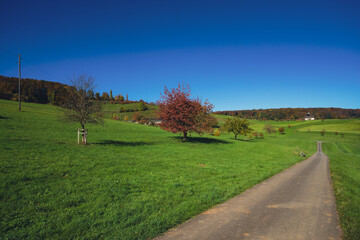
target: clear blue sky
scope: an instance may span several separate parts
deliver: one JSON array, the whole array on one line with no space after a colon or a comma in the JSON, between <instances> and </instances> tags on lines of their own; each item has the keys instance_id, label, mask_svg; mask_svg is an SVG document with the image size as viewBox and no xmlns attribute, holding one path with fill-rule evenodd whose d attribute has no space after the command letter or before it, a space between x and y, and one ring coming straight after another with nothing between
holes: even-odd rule
<instances>
[{"instance_id":1,"label":"clear blue sky","mask_svg":"<svg viewBox=\"0 0 360 240\"><path fill-rule=\"evenodd\" d=\"M360 1L339 0L263 1L227 1L161 0L81 1L38 1L0 0L0 75L17 76L17 54L22 54L23 77L42 79L67 83L74 74L86 73L96 78L99 92L128 93L131 100L157 101L164 86L176 87L178 82L189 83L194 97L206 98L215 105L215 110L227 110L289 107L329 107L360 108Z\"/></svg>"}]
</instances>

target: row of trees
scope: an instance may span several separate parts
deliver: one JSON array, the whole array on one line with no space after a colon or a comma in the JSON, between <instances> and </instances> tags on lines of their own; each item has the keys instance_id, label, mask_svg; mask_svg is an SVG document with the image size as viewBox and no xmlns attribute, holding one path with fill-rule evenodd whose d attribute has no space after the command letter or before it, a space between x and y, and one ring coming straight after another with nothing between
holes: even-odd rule
<instances>
[{"instance_id":1,"label":"row of trees","mask_svg":"<svg viewBox=\"0 0 360 240\"><path fill-rule=\"evenodd\" d=\"M129 102L128 97L128 96L127 92L125 98L122 94L118 94L114 96L113 95L112 90L110 90L110 94L106 92L104 92L101 94L98 92L95 93L91 92L91 96L90 96L92 100L107 100L117 102Z\"/></svg>"},{"instance_id":2,"label":"row of trees","mask_svg":"<svg viewBox=\"0 0 360 240\"><path fill-rule=\"evenodd\" d=\"M360 109L353 109L331 108L281 108L277 109L267 109L249 110L227 111L219 111L215 114L219 114L231 116L236 116L242 118L250 119L267 120L292 120L303 119L307 113L311 113L316 119L337 119L360 118Z\"/></svg>"}]
</instances>

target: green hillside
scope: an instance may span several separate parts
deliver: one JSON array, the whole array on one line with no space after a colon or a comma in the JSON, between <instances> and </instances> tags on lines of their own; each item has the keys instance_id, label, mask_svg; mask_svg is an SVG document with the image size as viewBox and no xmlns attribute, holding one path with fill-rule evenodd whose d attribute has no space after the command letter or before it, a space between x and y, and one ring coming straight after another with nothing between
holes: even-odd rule
<instances>
[{"instance_id":1,"label":"green hillside","mask_svg":"<svg viewBox=\"0 0 360 240\"><path fill-rule=\"evenodd\" d=\"M263 139L242 140L234 141L234 135L223 133L218 137L209 135L194 135L184 144L179 135L166 132L157 127L146 126L115 120L106 119L104 126L87 125L89 146L77 145L76 129L81 125L61 121L62 109L53 106L30 103L23 103L23 112L17 112L17 102L0 100L0 239L44 239L67 239L72 238L101 239L105 238L122 239L147 239L152 238L181 223L195 215L242 192L252 186L302 160L301 151L309 155L316 151L316 140L326 141L324 149L331 159L331 166L342 224L349 239L359 236L359 193L360 169L359 134L349 133L343 137L333 134L326 134L322 137L318 132L296 131L303 124L312 124L303 122L291 128L286 128L284 135L274 134ZM260 129L265 122L253 121L253 126ZM289 122L273 122L277 124L287 126ZM344 120L343 125L350 124Z\"/></svg>"}]
</instances>

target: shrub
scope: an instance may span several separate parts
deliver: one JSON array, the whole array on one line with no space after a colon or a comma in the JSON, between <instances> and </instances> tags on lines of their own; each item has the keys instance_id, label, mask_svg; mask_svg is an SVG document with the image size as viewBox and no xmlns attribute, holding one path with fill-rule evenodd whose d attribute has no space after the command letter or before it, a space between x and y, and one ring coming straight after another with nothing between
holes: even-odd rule
<instances>
[{"instance_id":1,"label":"shrub","mask_svg":"<svg viewBox=\"0 0 360 240\"><path fill-rule=\"evenodd\" d=\"M254 132L252 133L253 137L258 138L259 136L260 135L256 132Z\"/></svg>"},{"instance_id":2,"label":"shrub","mask_svg":"<svg viewBox=\"0 0 360 240\"><path fill-rule=\"evenodd\" d=\"M138 105L138 110L140 111L144 111L148 109L148 108L145 103L144 101L140 100L139 104Z\"/></svg>"},{"instance_id":3,"label":"shrub","mask_svg":"<svg viewBox=\"0 0 360 240\"><path fill-rule=\"evenodd\" d=\"M323 130L320 132L323 137L326 131L325 129L321 129Z\"/></svg>"},{"instance_id":4,"label":"shrub","mask_svg":"<svg viewBox=\"0 0 360 240\"><path fill-rule=\"evenodd\" d=\"M144 124L145 125L149 123L149 119L148 121L147 119L142 117L140 120L140 124Z\"/></svg>"},{"instance_id":5,"label":"shrub","mask_svg":"<svg viewBox=\"0 0 360 240\"><path fill-rule=\"evenodd\" d=\"M284 127L280 127L278 130L280 134L284 134L285 132Z\"/></svg>"},{"instance_id":6,"label":"shrub","mask_svg":"<svg viewBox=\"0 0 360 240\"><path fill-rule=\"evenodd\" d=\"M263 133L259 133L259 138L264 139L264 137Z\"/></svg>"},{"instance_id":7,"label":"shrub","mask_svg":"<svg viewBox=\"0 0 360 240\"><path fill-rule=\"evenodd\" d=\"M265 125L263 129L268 133L269 137L271 133L276 133L276 129L270 124L269 123L265 124Z\"/></svg>"},{"instance_id":8,"label":"shrub","mask_svg":"<svg viewBox=\"0 0 360 240\"><path fill-rule=\"evenodd\" d=\"M142 121L140 120L144 117L139 113L136 113L132 116L132 120L136 122Z\"/></svg>"},{"instance_id":9,"label":"shrub","mask_svg":"<svg viewBox=\"0 0 360 240\"><path fill-rule=\"evenodd\" d=\"M216 136L220 136L221 132L216 128L213 132L213 135Z\"/></svg>"},{"instance_id":10,"label":"shrub","mask_svg":"<svg viewBox=\"0 0 360 240\"><path fill-rule=\"evenodd\" d=\"M335 135L338 135L338 133L339 132L335 131Z\"/></svg>"},{"instance_id":11,"label":"shrub","mask_svg":"<svg viewBox=\"0 0 360 240\"><path fill-rule=\"evenodd\" d=\"M127 117L126 115L124 118L124 121L128 121L129 119L128 115Z\"/></svg>"},{"instance_id":12,"label":"shrub","mask_svg":"<svg viewBox=\"0 0 360 240\"><path fill-rule=\"evenodd\" d=\"M293 126L289 125L288 124L288 128L291 128Z\"/></svg>"},{"instance_id":13,"label":"shrub","mask_svg":"<svg viewBox=\"0 0 360 240\"><path fill-rule=\"evenodd\" d=\"M117 115L116 117L116 113L113 113L112 115L112 119L116 119Z\"/></svg>"}]
</instances>

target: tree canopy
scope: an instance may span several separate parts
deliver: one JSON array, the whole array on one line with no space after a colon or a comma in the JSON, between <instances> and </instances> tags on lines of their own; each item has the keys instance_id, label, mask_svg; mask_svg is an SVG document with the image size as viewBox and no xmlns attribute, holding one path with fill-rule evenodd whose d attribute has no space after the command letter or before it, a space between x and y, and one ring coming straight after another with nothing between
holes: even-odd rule
<instances>
[{"instance_id":1,"label":"tree canopy","mask_svg":"<svg viewBox=\"0 0 360 240\"><path fill-rule=\"evenodd\" d=\"M192 131L199 133L207 130L212 119L210 115L211 110L213 109L213 105L208 102L209 101L202 102L199 98L193 99L190 98L190 88L188 85L184 86L179 84L177 88L174 88L170 90L165 86L164 91L157 103L159 107L159 115L162 121L161 124L161 128L168 131L175 133L181 132L183 135L183 141L187 141L187 134Z\"/></svg>"},{"instance_id":2,"label":"tree canopy","mask_svg":"<svg viewBox=\"0 0 360 240\"><path fill-rule=\"evenodd\" d=\"M247 119L243 119L236 117L234 118L228 118L222 127L226 130L226 131L231 132L235 135L235 138L236 140L238 135L243 135L245 136L249 134L254 130L249 127L249 123Z\"/></svg>"}]
</instances>

